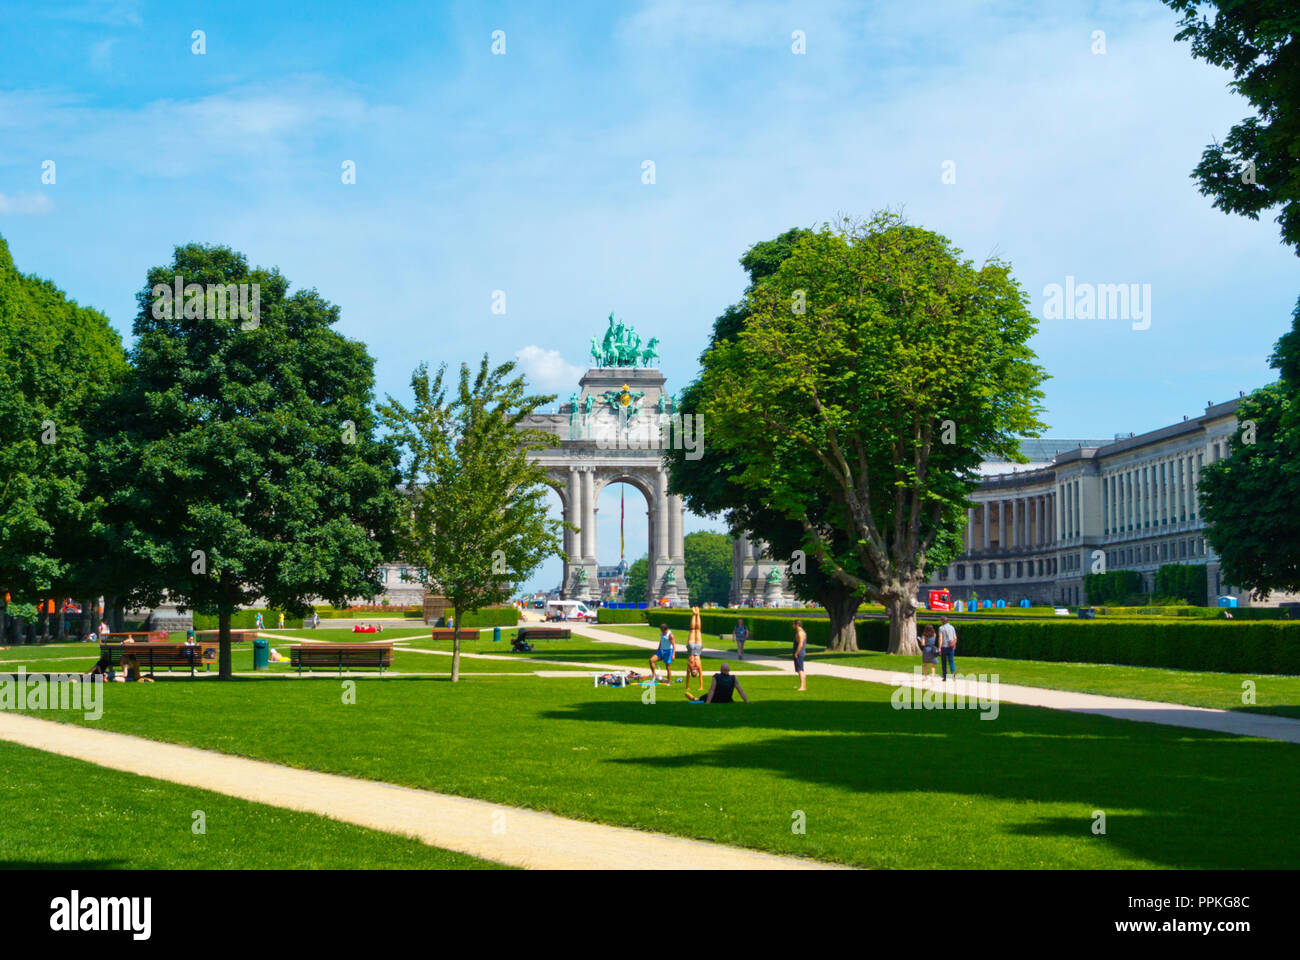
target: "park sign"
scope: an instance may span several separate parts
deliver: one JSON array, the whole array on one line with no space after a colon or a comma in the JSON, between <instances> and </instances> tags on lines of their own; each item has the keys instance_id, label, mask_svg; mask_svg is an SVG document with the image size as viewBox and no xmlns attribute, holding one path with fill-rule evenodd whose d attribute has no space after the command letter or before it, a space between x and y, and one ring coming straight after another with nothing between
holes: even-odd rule
<instances>
[{"instance_id":1,"label":"park sign","mask_svg":"<svg viewBox=\"0 0 1300 960\"><path fill-rule=\"evenodd\" d=\"M652 338L642 347L641 338L632 327L615 320L612 311L608 318L608 327L601 342L592 337L590 354L595 368L650 366L658 360L659 355L655 348L659 343L658 338Z\"/></svg>"}]
</instances>

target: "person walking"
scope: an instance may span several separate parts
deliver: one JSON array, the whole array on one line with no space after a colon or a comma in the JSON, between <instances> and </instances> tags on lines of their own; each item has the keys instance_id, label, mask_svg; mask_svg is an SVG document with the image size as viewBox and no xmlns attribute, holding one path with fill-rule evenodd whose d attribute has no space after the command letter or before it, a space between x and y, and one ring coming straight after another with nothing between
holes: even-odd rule
<instances>
[{"instance_id":1,"label":"person walking","mask_svg":"<svg viewBox=\"0 0 1300 960\"><path fill-rule=\"evenodd\" d=\"M736 645L738 659L743 660L744 645L748 638L748 629L743 619L738 618L733 629L733 635Z\"/></svg>"},{"instance_id":2,"label":"person walking","mask_svg":"<svg viewBox=\"0 0 1300 960\"><path fill-rule=\"evenodd\" d=\"M933 679L935 675L935 666L939 658L938 640L934 626L926 624L923 629L920 639L922 658L922 677L928 676Z\"/></svg>"},{"instance_id":3,"label":"person walking","mask_svg":"<svg viewBox=\"0 0 1300 960\"><path fill-rule=\"evenodd\" d=\"M655 654L650 657L649 661L651 672L651 683L658 683L656 663L664 663L667 673L665 683L672 684L671 667L675 652L675 640L672 633L667 624L662 623L659 645Z\"/></svg>"},{"instance_id":4,"label":"person walking","mask_svg":"<svg viewBox=\"0 0 1300 960\"><path fill-rule=\"evenodd\" d=\"M795 620L793 625L794 629L794 642L793 659L796 672L799 678L800 684L796 691L806 692L806 676L804 668L804 661L806 650L806 635L801 620Z\"/></svg>"},{"instance_id":5,"label":"person walking","mask_svg":"<svg viewBox=\"0 0 1300 960\"><path fill-rule=\"evenodd\" d=\"M946 681L948 673L952 673L955 680L955 650L958 640L956 631L946 616L941 616L941 624L938 632L939 638L939 650L942 674L942 678Z\"/></svg>"},{"instance_id":6,"label":"person walking","mask_svg":"<svg viewBox=\"0 0 1300 960\"><path fill-rule=\"evenodd\" d=\"M255 628L259 632L264 629L264 623L263 614L259 611L256 616Z\"/></svg>"}]
</instances>

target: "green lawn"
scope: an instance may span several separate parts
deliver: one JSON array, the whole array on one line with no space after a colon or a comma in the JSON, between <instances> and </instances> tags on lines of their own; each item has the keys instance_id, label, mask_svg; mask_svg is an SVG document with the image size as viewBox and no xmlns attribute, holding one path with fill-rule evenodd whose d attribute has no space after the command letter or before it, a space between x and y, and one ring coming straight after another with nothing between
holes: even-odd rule
<instances>
[{"instance_id":1,"label":"green lawn","mask_svg":"<svg viewBox=\"0 0 1300 960\"><path fill-rule=\"evenodd\" d=\"M1167 702L1214 708L1300 717L1300 677L1288 676L1185 671L1117 665L1065 663L957 656L955 665L960 673L998 674L1001 683ZM810 662L824 662L909 673L921 662L920 657L897 657L877 652L827 653L809 655ZM1244 704L1242 698L1244 681L1253 681L1256 704Z\"/></svg>"},{"instance_id":2,"label":"green lawn","mask_svg":"<svg viewBox=\"0 0 1300 960\"><path fill-rule=\"evenodd\" d=\"M998 674L1001 683L1184 704L1195 706L1300 717L1300 677L1288 676L1199 672L1118 665L1052 662L957 656L957 668L962 673ZM830 663L907 673L920 664L920 657L897 657L874 651L835 653L810 643L808 661ZM746 651L789 656L791 645L749 642ZM656 628L616 626L600 628L643 638L658 636ZM1253 681L1255 704L1243 704L1243 681ZM705 635L706 645L721 646L716 636Z\"/></svg>"},{"instance_id":3,"label":"green lawn","mask_svg":"<svg viewBox=\"0 0 1300 960\"><path fill-rule=\"evenodd\" d=\"M294 765L553 811L557 814L874 867L989 868L1289 867L1300 861L1300 837L1284 827L1300 814L1300 746L1004 704L996 721L968 711L893 710L888 686L816 677L801 696L788 676L750 677L742 681L754 703L714 707L688 704L675 686L652 704L642 703L643 688L595 688L585 679L471 677L460 684L410 678L357 684L357 703L344 705L335 684L282 681L189 682L109 687L99 726ZM1105 836L1091 833L1096 809L1108 817ZM805 835L790 830L800 811L807 821ZM81 714L42 716L86 724Z\"/></svg>"},{"instance_id":4,"label":"green lawn","mask_svg":"<svg viewBox=\"0 0 1300 960\"><path fill-rule=\"evenodd\" d=\"M426 845L415 839L343 823L328 818L255 803L119 771L0 741L0 869L453 869L500 868L497 864ZM195 810L204 813L204 834L193 833Z\"/></svg>"}]
</instances>

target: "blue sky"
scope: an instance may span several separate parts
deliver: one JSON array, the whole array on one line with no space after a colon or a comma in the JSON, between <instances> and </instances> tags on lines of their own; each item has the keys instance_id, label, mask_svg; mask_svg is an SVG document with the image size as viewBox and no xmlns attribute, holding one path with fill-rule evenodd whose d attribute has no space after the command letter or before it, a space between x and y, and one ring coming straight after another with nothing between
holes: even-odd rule
<instances>
[{"instance_id":1,"label":"blue sky","mask_svg":"<svg viewBox=\"0 0 1300 960\"><path fill-rule=\"evenodd\" d=\"M791 227L891 206L949 237L976 261L994 253L1009 260L1041 318L1044 286L1058 282L1151 284L1151 328L1135 331L1127 320L1044 320L1033 344L1049 374L1046 418L1055 436L1097 436L1155 428L1273 379L1265 360L1296 302L1300 261L1279 244L1276 224L1219 214L1188 179L1203 147L1251 111L1226 88L1228 77L1173 41L1177 18L1159 2L759 3L661 0L632 4L80 2L15 5L0 36L0 228L20 269L51 278L79 301L105 311L126 335L147 268L167 262L177 243L224 242L342 306L342 332L368 342L382 391L402 395L415 363L520 357L537 386L566 397L611 309L646 336L658 336L670 387L691 379L714 317L740 294L745 279L736 261L748 246ZM609 490L600 503L601 560L616 560L618 496ZM644 525L629 528L628 558L644 552ZM191 53L193 30L205 30L206 55ZM341 184L341 163L356 163L356 184ZM506 315L491 313L494 290L506 292ZM506 54L492 55L493 30L505 31ZM42 161L53 159L58 181L41 183ZM655 162L655 184L642 183L643 161ZM806 54L792 53L793 31L805 34ZM1092 53L1096 30L1105 31L1105 54ZM945 162L954 164L956 183L941 182ZM558 563L535 580L558 581Z\"/></svg>"}]
</instances>

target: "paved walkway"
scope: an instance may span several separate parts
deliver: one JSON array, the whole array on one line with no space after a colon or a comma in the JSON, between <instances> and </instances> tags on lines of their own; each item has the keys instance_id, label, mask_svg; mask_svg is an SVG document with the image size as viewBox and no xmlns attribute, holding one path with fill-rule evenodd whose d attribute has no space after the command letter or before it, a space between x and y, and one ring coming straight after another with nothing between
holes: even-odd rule
<instances>
[{"instance_id":1,"label":"paved walkway","mask_svg":"<svg viewBox=\"0 0 1300 960\"><path fill-rule=\"evenodd\" d=\"M1001 702L1098 715L1127 720L1168 725L1290 742L1300 744L1300 720L1274 715L1223 710L1148 700L1125 698L999 683L996 698ZM827 676L899 687L925 688L915 674L808 661L805 672L809 677ZM574 631L594 640L632 644L653 649L658 643L583 625L574 625ZM750 651L743 662L752 661L775 667L784 673L794 674L791 658ZM733 659L736 652L705 647L706 655L724 659Z\"/></svg>"},{"instance_id":2,"label":"paved walkway","mask_svg":"<svg viewBox=\"0 0 1300 960\"><path fill-rule=\"evenodd\" d=\"M551 869L832 869L832 865L706 842L574 820L545 813L389 784L305 770L183 746L0 711L0 739L115 769L267 804L316 814L365 827L412 836L428 844L517 867Z\"/></svg>"}]
</instances>

